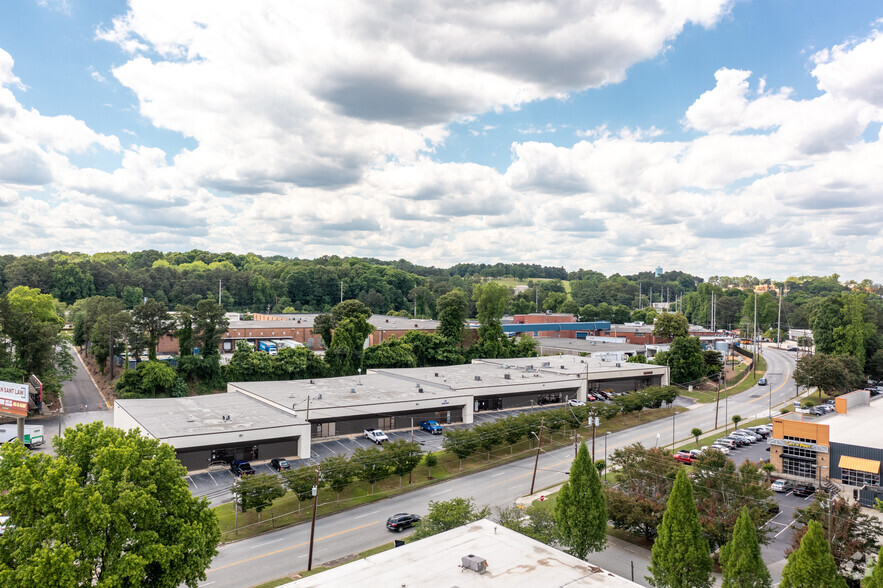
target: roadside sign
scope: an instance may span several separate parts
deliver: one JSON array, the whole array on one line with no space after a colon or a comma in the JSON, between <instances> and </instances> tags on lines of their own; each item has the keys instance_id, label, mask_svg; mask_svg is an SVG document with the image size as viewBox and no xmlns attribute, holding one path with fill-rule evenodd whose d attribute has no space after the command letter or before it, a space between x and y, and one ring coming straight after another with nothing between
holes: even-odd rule
<instances>
[{"instance_id":1,"label":"roadside sign","mask_svg":"<svg viewBox=\"0 0 883 588\"><path fill-rule=\"evenodd\" d=\"M26 417L28 412L28 399L29 389L27 384L20 384L0 381L0 414L5 414L17 417Z\"/></svg>"}]
</instances>

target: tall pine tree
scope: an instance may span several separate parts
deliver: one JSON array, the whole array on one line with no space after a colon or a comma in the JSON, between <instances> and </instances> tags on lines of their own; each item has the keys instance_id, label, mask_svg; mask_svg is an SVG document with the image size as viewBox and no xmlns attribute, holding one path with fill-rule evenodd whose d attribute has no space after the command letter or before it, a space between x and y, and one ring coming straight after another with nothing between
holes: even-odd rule
<instances>
[{"instance_id":1,"label":"tall pine tree","mask_svg":"<svg viewBox=\"0 0 883 588\"><path fill-rule=\"evenodd\" d=\"M709 588L712 584L712 562L707 541L703 537L691 484L683 468L678 471L662 522L657 529L658 536L652 549L649 581L651 585L660 588Z\"/></svg>"},{"instance_id":2,"label":"tall pine tree","mask_svg":"<svg viewBox=\"0 0 883 588\"><path fill-rule=\"evenodd\" d=\"M723 571L723 579L722 588L771 588L772 582L768 569L762 559L760 545L758 541L757 534L747 507L743 506L739 517L736 522L731 540L721 548L720 560Z\"/></svg>"},{"instance_id":3,"label":"tall pine tree","mask_svg":"<svg viewBox=\"0 0 883 588\"><path fill-rule=\"evenodd\" d=\"M809 521L808 530L801 541L800 547L789 555L788 561L783 570L780 588L847 588L846 582L838 573L838 567L831 553L821 525L818 521Z\"/></svg>"},{"instance_id":4,"label":"tall pine tree","mask_svg":"<svg viewBox=\"0 0 883 588\"><path fill-rule=\"evenodd\" d=\"M583 560L588 553L601 550L606 545L607 509L599 475L589 455L585 442L579 448L577 456L571 466L569 481L564 484L558 494L555 507L555 520L564 545L568 546L571 554Z\"/></svg>"}]
</instances>

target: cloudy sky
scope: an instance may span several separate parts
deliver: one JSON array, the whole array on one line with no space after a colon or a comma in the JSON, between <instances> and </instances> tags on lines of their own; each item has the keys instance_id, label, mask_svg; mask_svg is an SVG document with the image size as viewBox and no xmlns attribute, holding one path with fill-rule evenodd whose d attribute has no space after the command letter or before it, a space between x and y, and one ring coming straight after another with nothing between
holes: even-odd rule
<instances>
[{"instance_id":1,"label":"cloudy sky","mask_svg":"<svg viewBox=\"0 0 883 588\"><path fill-rule=\"evenodd\" d=\"M769 277L837 272L846 278L883 280L883 8L878 1L574 0L557 2L441 0L252 1L186 0L20 0L0 9L0 252L19 254L49 251L176 250L200 249L309 257L331 254L369 256L445 266L460 262L530 262L624 273L662 267L708 276L750 274Z\"/></svg>"}]
</instances>

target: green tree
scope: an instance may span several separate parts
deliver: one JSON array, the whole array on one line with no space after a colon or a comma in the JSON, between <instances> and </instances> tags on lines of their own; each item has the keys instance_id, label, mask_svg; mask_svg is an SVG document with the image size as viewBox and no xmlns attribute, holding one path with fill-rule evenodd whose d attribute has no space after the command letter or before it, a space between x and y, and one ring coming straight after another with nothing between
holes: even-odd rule
<instances>
[{"instance_id":1,"label":"green tree","mask_svg":"<svg viewBox=\"0 0 883 588\"><path fill-rule=\"evenodd\" d=\"M691 484L684 469L679 468L662 522L658 530L658 536L652 548L648 580L652 586L674 588L709 588L712 584L712 562L707 541L703 538Z\"/></svg>"},{"instance_id":2,"label":"green tree","mask_svg":"<svg viewBox=\"0 0 883 588\"><path fill-rule=\"evenodd\" d=\"M438 315L439 325L436 330L440 336L454 343L459 346L463 338L463 322L467 315L469 308L467 297L464 291L458 288L444 294L438 298L436 305Z\"/></svg>"},{"instance_id":3,"label":"green tree","mask_svg":"<svg viewBox=\"0 0 883 588\"><path fill-rule=\"evenodd\" d=\"M22 286L18 286L0 299L0 338L4 339L8 337L10 345L4 347L8 365L0 367L14 368L25 375L36 374L44 384L44 391L51 396L61 396L61 381L70 378L74 372L74 366L67 347L66 338L60 331L65 322L56 312L55 300L49 294L41 294L39 290Z\"/></svg>"},{"instance_id":4,"label":"green tree","mask_svg":"<svg viewBox=\"0 0 883 588\"><path fill-rule=\"evenodd\" d=\"M739 415L734 415L731 419L733 423L735 428L738 428L738 424L743 420L741 416Z\"/></svg>"},{"instance_id":5,"label":"green tree","mask_svg":"<svg viewBox=\"0 0 883 588\"><path fill-rule=\"evenodd\" d=\"M694 437L697 447L699 446L699 438L703 433L701 429L699 428L692 428L691 431L691 435L694 436Z\"/></svg>"},{"instance_id":6,"label":"green tree","mask_svg":"<svg viewBox=\"0 0 883 588\"><path fill-rule=\"evenodd\" d=\"M722 547L720 558L723 574L722 588L771 588L772 582L769 572L763 560L754 522L749 514L748 508L743 506L733 531L732 539Z\"/></svg>"},{"instance_id":7,"label":"green tree","mask_svg":"<svg viewBox=\"0 0 883 588\"><path fill-rule=\"evenodd\" d=\"M428 479L432 479L432 474L431 470L438 464L438 458L436 454L430 451L425 454L423 459L425 464L427 468L427 475Z\"/></svg>"},{"instance_id":8,"label":"green tree","mask_svg":"<svg viewBox=\"0 0 883 588\"><path fill-rule=\"evenodd\" d=\"M193 314L193 337L197 347L201 348L200 353L205 356L220 354L219 348L222 337L229 325L224 309L215 301L211 299L204 299L199 301Z\"/></svg>"},{"instance_id":9,"label":"green tree","mask_svg":"<svg viewBox=\"0 0 883 588\"><path fill-rule=\"evenodd\" d=\"M869 575L865 577L864 588L883 588L883 547L882 545L877 555L876 562Z\"/></svg>"},{"instance_id":10,"label":"green tree","mask_svg":"<svg viewBox=\"0 0 883 588\"><path fill-rule=\"evenodd\" d=\"M552 545L561 543L553 507L551 501L537 501L523 509L516 506L497 509L497 518L501 525L544 543Z\"/></svg>"},{"instance_id":11,"label":"green tree","mask_svg":"<svg viewBox=\"0 0 883 588\"><path fill-rule=\"evenodd\" d=\"M838 355L847 355L855 358L862 369L866 362L866 344L877 332L876 326L865 319L868 310L868 306L865 301L865 294L856 292L842 294L841 312L842 324L834 328L834 353Z\"/></svg>"},{"instance_id":12,"label":"green tree","mask_svg":"<svg viewBox=\"0 0 883 588\"><path fill-rule=\"evenodd\" d=\"M326 352L326 360L332 373L339 376L355 374L357 370L361 368L365 341L374 330L373 326L360 316L346 318L339 322L334 331L331 343Z\"/></svg>"},{"instance_id":13,"label":"green tree","mask_svg":"<svg viewBox=\"0 0 883 588\"><path fill-rule=\"evenodd\" d=\"M851 356L836 356L820 353L802 357L798 360L793 376L796 384L806 388L816 387L819 391L819 399L823 391L831 395L836 395L847 392L862 386L866 381L857 360Z\"/></svg>"},{"instance_id":14,"label":"green tree","mask_svg":"<svg viewBox=\"0 0 883 588\"><path fill-rule=\"evenodd\" d=\"M193 498L184 479L186 472L171 446L142 436L139 432L104 427L100 422L66 429L65 436L53 439L57 456L31 453L19 443L4 444L0 450L0 511L9 517L10 526L0 538L0 585L14 587L38 584L49 586L119 586L174 587L184 584L195 588L214 557L220 537L218 523L205 498Z\"/></svg>"},{"instance_id":15,"label":"green tree","mask_svg":"<svg viewBox=\"0 0 883 588\"><path fill-rule=\"evenodd\" d=\"M810 521L806 532L801 540L799 548L791 553L783 570L780 588L846 588L847 583L838 573L837 565L829 549L821 524L816 521Z\"/></svg>"},{"instance_id":16,"label":"green tree","mask_svg":"<svg viewBox=\"0 0 883 588\"><path fill-rule=\"evenodd\" d=\"M382 451L386 458L391 464L392 473L399 476L409 475L415 469L422 459L422 454L419 443L406 441L401 439L384 444Z\"/></svg>"},{"instance_id":17,"label":"green tree","mask_svg":"<svg viewBox=\"0 0 883 588\"><path fill-rule=\"evenodd\" d=\"M591 460L584 441L578 449L577 456L572 464L568 481L564 483L558 494L555 506L555 518L562 543L568 547L571 554L581 559L585 559L588 553L603 549L606 544L607 508L598 472Z\"/></svg>"},{"instance_id":18,"label":"green tree","mask_svg":"<svg viewBox=\"0 0 883 588\"><path fill-rule=\"evenodd\" d=\"M186 382L177 374L176 370L164 362L156 361L141 362L135 370L126 370L114 386L121 399L164 396L179 397L186 396L187 390Z\"/></svg>"},{"instance_id":19,"label":"green tree","mask_svg":"<svg viewBox=\"0 0 883 588\"><path fill-rule=\"evenodd\" d=\"M179 357L189 356L193 355L194 341L193 308L185 305L179 305L175 308L177 316L175 334L178 340L179 353Z\"/></svg>"},{"instance_id":20,"label":"green tree","mask_svg":"<svg viewBox=\"0 0 883 588\"><path fill-rule=\"evenodd\" d=\"M445 429L442 444L443 448L457 456L461 460L475 453L479 445L480 440L477 432L473 429Z\"/></svg>"},{"instance_id":21,"label":"green tree","mask_svg":"<svg viewBox=\"0 0 883 588\"><path fill-rule=\"evenodd\" d=\"M376 447L362 448L356 449L351 459L358 468L358 478L371 484L371 492L373 493L375 483L387 477L390 473L391 464L387 458L388 456L380 449Z\"/></svg>"},{"instance_id":22,"label":"green tree","mask_svg":"<svg viewBox=\"0 0 883 588\"><path fill-rule=\"evenodd\" d=\"M610 459L611 467L618 470L617 485L605 488L605 494L609 516L614 527L643 535L648 540L654 537L661 522L672 487L676 473L681 469L669 454L658 448L646 449L639 443L615 450Z\"/></svg>"},{"instance_id":23,"label":"green tree","mask_svg":"<svg viewBox=\"0 0 883 588\"><path fill-rule=\"evenodd\" d=\"M686 337L688 334L688 322L686 317L680 313L674 313L664 312L656 316L653 331L654 336L673 340L678 337Z\"/></svg>"},{"instance_id":24,"label":"green tree","mask_svg":"<svg viewBox=\"0 0 883 588\"><path fill-rule=\"evenodd\" d=\"M321 467L322 477L325 481L330 489L336 492L338 501L339 501L341 492L352 483L353 479L358 475L357 467L346 455L338 454L325 459L321 463Z\"/></svg>"},{"instance_id":25,"label":"green tree","mask_svg":"<svg viewBox=\"0 0 883 588\"><path fill-rule=\"evenodd\" d=\"M313 496L312 491L315 484L316 474L316 469L312 467L302 467L297 469L287 470L281 474L286 484L297 497L300 502L310 500Z\"/></svg>"},{"instance_id":26,"label":"green tree","mask_svg":"<svg viewBox=\"0 0 883 588\"><path fill-rule=\"evenodd\" d=\"M672 382L677 383L693 382L702 378L707 374L705 359L698 337L677 337L671 344L669 352L664 358L670 369Z\"/></svg>"},{"instance_id":27,"label":"green tree","mask_svg":"<svg viewBox=\"0 0 883 588\"><path fill-rule=\"evenodd\" d=\"M394 336L390 336L387 340L382 343L371 346L364 350L362 364L365 370L371 369L388 368L404 368L417 367L417 359L410 345L405 343L403 339L399 339Z\"/></svg>"},{"instance_id":28,"label":"green tree","mask_svg":"<svg viewBox=\"0 0 883 588\"><path fill-rule=\"evenodd\" d=\"M240 508L243 512L253 509L257 512L261 512L266 508L272 505L274 501L284 496L286 491L278 477L274 475L260 474L261 475L244 476L235 482L232 491Z\"/></svg>"},{"instance_id":29,"label":"green tree","mask_svg":"<svg viewBox=\"0 0 883 588\"><path fill-rule=\"evenodd\" d=\"M507 307L510 291L499 282L491 281L484 283L476 284L473 290L473 300L475 301L479 326L478 330L479 340L470 349L481 357L496 358L508 356L508 340L504 333L500 321Z\"/></svg>"},{"instance_id":30,"label":"green tree","mask_svg":"<svg viewBox=\"0 0 883 588\"><path fill-rule=\"evenodd\" d=\"M172 332L175 322L169 314L165 304L150 299L145 302L136 306L132 313L133 328L145 338L148 351L148 360L153 361L157 359L156 350L159 339Z\"/></svg>"},{"instance_id":31,"label":"green tree","mask_svg":"<svg viewBox=\"0 0 883 588\"><path fill-rule=\"evenodd\" d=\"M880 538L883 534L883 525L877 517L865 515L859 503L846 501L843 497L838 496L832 499L817 498L809 507L797 510L794 517L796 522L803 525L796 527L792 537L792 548L797 549L810 521L817 521L822 527L825 537L829 538L830 551L836 562L840 562L839 573L853 584L864 576L866 563L866 555L877 550ZM828 527L832 521L834 526Z\"/></svg>"},{"instance_id":32,"label":"green tree","mask_svg":"<svg viewBox=\"0 0 883 588\"><path fill-rule=\"evenodd\" d=\"M446 501L429 501L429 513L421 521L415 532L411 535L411 540L417 540L459 527L490 516L490 509L486 506L478 509L473 500L459 497Z\"/></svg>"}]
</instances>

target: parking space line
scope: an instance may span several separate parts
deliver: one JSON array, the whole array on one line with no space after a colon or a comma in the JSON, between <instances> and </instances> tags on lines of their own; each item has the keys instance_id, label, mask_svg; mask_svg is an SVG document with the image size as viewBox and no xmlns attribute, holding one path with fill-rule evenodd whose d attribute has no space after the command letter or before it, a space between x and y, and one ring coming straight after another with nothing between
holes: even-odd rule
<instances>
[{"instance_id":1,"label":"parking space line","mask_svg":"<svg viewBox=\"0 0 883 588\"><path fill-rule=\"evenodd\" d=\"M793 521L790 523L778 533L774 536L777 537L778 537L787 530L793 525L794 521Z\"/></svg>"},{"instance_id":2,"label":"parking space line","mask_svg":"<svg viewBox=\"0 0 883 588\"><path fill-rule=\"evenodd\" d=\"M194 488L198 488L198 485L192 480L190 476L187 476L186 478L192 485L193 483Z\"/></svg>"},{"instance_id":3,"label":"parking space line","mask_svg":"<svg viewBox=\"0 0 883 588\"><path fill-rule=\"evenodd\" d=\"M206 474L207 473L214 483L216 485L218 485L218 483L214 478L211 473L207 471Z\"/></svg>"}]
</instances>

